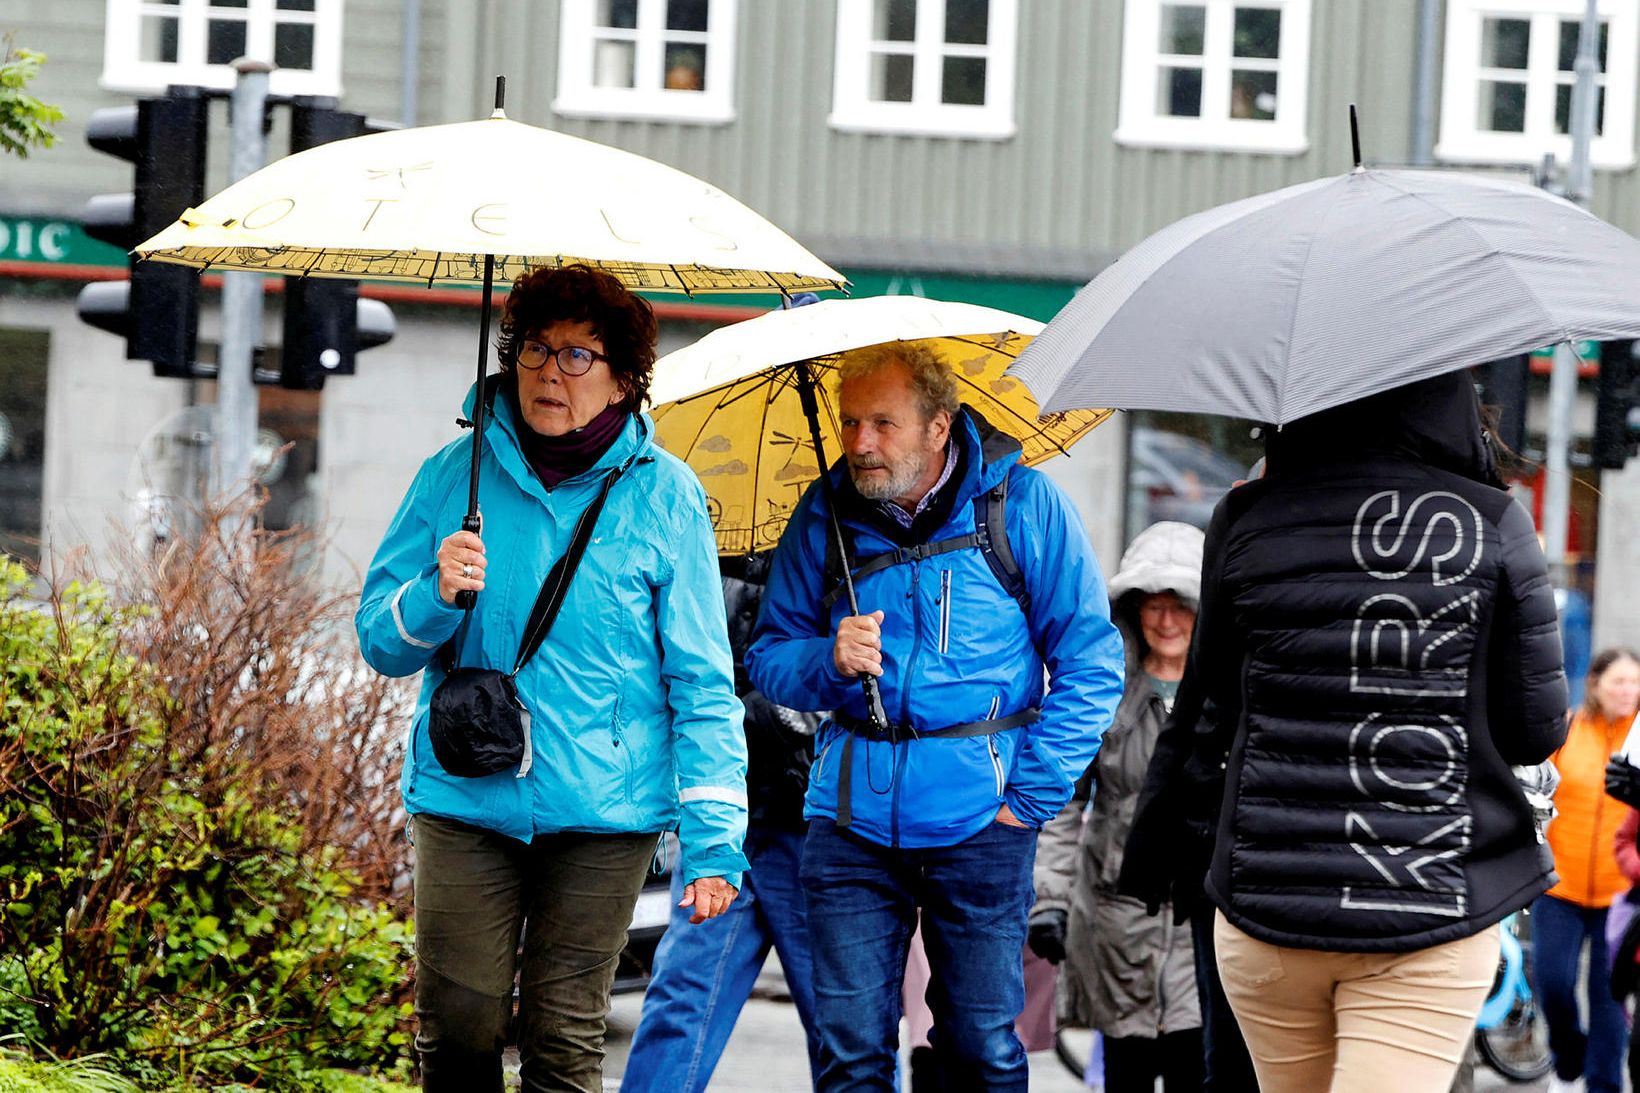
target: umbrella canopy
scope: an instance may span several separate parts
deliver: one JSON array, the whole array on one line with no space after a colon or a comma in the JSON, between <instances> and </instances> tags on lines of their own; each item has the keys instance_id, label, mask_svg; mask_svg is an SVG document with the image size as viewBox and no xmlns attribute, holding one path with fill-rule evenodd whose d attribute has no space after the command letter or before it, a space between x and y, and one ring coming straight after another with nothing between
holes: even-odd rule
<instances>
[{"instance_id":1,"label":"umbrella canopy","mask_svg":"<svg viewBox=\"0 0 1640 1093\"><path fill-rule=\"evenodd\" d=\"M135 249L140 256L209 269L438 283L483 283L486 256L494 256L494 276L507 283L530 268L580 262L606 269L635 290L692 293L841 289L847 282L838 273L746 206L704 181L658 162L608 146L506 119L499 110L490 119L377 133L325 144L278 160L225 189Z\"/></svg>"},{"instance_id":2,"label":"umbrella canopy","mask_svg":"<svg viewBox=\"0 0 1640 1093\"><path fill-rule=\"evenodd\" d=\"M1225 205L1179 221L1142 242L1083 288L1009 371L1036 391L1049 411L1092 406L1212 413L1280 424L1387 388L1567 340L1640 337L1640 242L1571 203L1520 183L1450 172L1357 169L1348 175L1318 180Z\"/></svg>"},{"instance_id":3,"label":"umbrella canopy","mask_svg":"<svg viewBox=\"0 0 1640 1093\"><path fill-rule=\"evenodd\" d=\"M777 542L794 507L825 462L825 452L841 453L832 378L839 353L888 342L919 342L929 347L953 369L963 402L1023 445L1022 459L1029 465L1057 455L1110 415L1107 409L1042 415L1026 385L1002 374L1042 327L1034 320L987 307L906 296L826 301L773 312L716 331L658 361L650 391L658 443L690 464L704 483L721 554L730 555L770 548ZM814 379L821 449L817 456L814 433L799 396L805 373Z\"/></svg>"}]
</instances>

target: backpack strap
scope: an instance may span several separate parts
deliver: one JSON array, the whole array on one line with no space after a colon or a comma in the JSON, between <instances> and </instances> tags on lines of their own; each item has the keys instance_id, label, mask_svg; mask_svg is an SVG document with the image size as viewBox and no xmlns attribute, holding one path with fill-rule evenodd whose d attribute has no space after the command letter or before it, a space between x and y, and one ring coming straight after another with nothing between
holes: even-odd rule
<instances>
[{"instance_id":1,"label":"backpack strap","mask_svg":"<svg viewBox=\"0 0 1640 1093\"><path fill-rule=\"evenodd\" d=\"M1006 529L1006 506L1009 479L1006 475L997 485L973 500L975 531L969 534L907 548L900 548L872 556L857 564L853 548L853 530L842 524L844 536L848 539L850 572L857 583L865 577L896 565L922 560L969 547L978 547L1001 587L1018 603L1024 614L1029 614L1031 599L1024 575L1017 562ZM834 537L827 535L824 568L826 592L822 600L822 626L833 606L844 593L842 561Z\"/></svg>"},{"instance_id":2,"label":"backpack strap","mask_svg":"<svg viewBox=\"0 0 1640 1093\"><path fill-rule=\"evenodd\" d=\"M1013 553L1006 525L1006 505L1010 476L1005 474L999 484L974 500L976 533L979 548L1002 587L1016 600L1022 610L1028 617L1031 604L1030 594L1023 574Z\"/></svg>"}]
</instances>

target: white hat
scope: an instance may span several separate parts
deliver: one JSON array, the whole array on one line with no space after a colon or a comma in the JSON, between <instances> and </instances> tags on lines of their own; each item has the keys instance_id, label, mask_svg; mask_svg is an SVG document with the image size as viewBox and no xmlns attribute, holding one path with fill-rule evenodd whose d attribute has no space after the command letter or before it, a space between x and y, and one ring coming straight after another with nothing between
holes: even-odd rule
<instances>
[{"instance_id":1,"label":"white hat","mask_svg":"<svg viewBox=\"0 0 1640 1093\"><path fill-rule=\"evenodd\" d=\"M1139 534L1124 552L1119 570L1109 584L1109 596L1113 602L1133 590L1148 593L1173 591L1194 610L1199 604L1203 558L1204 534L1199 528L1180 522L1167 521L1154 524Z\"/></svg>"}]
</instances>

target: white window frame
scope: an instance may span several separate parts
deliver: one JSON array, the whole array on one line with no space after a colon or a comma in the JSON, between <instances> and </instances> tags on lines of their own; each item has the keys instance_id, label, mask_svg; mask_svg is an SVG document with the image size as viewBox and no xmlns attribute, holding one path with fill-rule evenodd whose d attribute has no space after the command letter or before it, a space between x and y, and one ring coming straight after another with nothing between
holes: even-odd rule
<instances>
[{"instance_id":1,"label":"white window frame","mask_svg":"<svg viewBox=\"0 0 1640 1093\"><path fill-rule=\"evenodd\" d=\"M735 72L739 0L709 0L706 32L666 31L665 27L665 0L638 0L636 29L594 28L594 0L562 0L557 94L551 109L564 116L607 117L720 125L735 120ZM704 89L699 92L664 88L664 50L667 39L698 39L705 48ZM599 87L594 84L592 43L595 37L635 42L634 87Z\"/></svg>"},{"instance_id":2,"label":"white window frame","mask_svg":"<svg viewBox=\"0 0 1640 1093\"><path fill-rule=\"evenodd\" d=\"M100 83L105 89L134 93L161 92L172 83L231 90L237 77L230 64L206 64L207 20L239 19L247 23L246 56L272 63L274 52L274 30L277 23L308 23L314 26L313 70L275 69L269 78L269 92L276 95L341 96L342 0L316 0L314 12L277 10L274 0L249 0L246 8L212 9L209 0L181 0L174 4L153 3L146 0L106 0L104 67ZM141 18L146 14L178 19L178 59L174 63L141 60Z\"/></svg>"},{"instance_id":3,"label":"white window frame","mask_svg":"<svg viewBox=\"0 0 1640 1093\"><path fill-rule=\"evenodd\" d=\"M1307 117L1310 75L1311 0L1176 0L1207 8L1201 65L1203 70L1201 116L1178 117L1157 112L1157 72L1163 60L1159 47L1161 0L1126 0L1119 121L1114 140L1124 146L1222 150L1294 155L1308 150ZM1274 60L1232 58L1235 8L1278 8L1282 14L1278 57ZM1231 70L1235 68L1267 69L1277 72L1278 111L1274 121L1230 117Z\"/></svg>"},{"instance_id":4,"label":"white window frame","mask_svg":"<svg viewBox=\"0 0 1640 1093\"><path fill-rule=\"evenodd\" d=\"M876 43L871 32L873 0L838 0L833 107L827 122L840 131L955 137L998 140L1010 138L1017 132L1014 116L1015 80L1019 12L1017 0L989 0L986 43L982 45L944 43L945 0L918 0L912 42ZM876 52L906 53L915 57L911 102L883 102L869 98L872 53ZM943 57L978 57L986 59L985 100L983 105L942 103Z\"/></svg>"},{"instance_id":5,"label":"white window frame","mask_svg":"<svg viewBox=\"0 0 1640 1093\"><path fill-rule=\"evenodd\" d=\"M1549 152L1563 165L1571 159L1571 137L1555 133L1555 86L1565 83L1571 74L1559 72L1558 22L1580 22L1585 8L1584 0L1448 0L1440 138L1434 153L1442 160L1464 163L1540 163ZM1640 62L1640 0L1600 0L1598 14L1609 23L1608 33L1604 133L1591 141L1590 156L1593 167L1611 170L1629 169L1636 164L1634 141L1637 66ZM1527 87L1525 133L1501 133L1478 128L1483 20L1488 17L1525 18L1533 23L1525 79Z\"/></svg>"}]
</instances>

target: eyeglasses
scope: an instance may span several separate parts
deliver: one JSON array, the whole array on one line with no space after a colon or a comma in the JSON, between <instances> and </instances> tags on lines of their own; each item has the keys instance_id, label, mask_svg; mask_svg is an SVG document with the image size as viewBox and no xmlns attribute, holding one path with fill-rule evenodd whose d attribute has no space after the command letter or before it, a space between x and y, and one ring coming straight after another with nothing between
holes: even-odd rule
<instances>
[{"instance_id":1,"label":"eyeglasses","mask_svg":"<svg viewBox=\"0 0 1640 1093\"><path fill-rule=\"evenodd\" d=\"M517 354L517 365L523 369L533 371L542 368L549 358L555 359L559 371L565 375L577 377L586 374L597 360L609 360L605 355L584 347L571 345L555 349L531 339L521 341Z\"/></svg>"}]
</instances>

